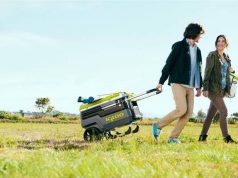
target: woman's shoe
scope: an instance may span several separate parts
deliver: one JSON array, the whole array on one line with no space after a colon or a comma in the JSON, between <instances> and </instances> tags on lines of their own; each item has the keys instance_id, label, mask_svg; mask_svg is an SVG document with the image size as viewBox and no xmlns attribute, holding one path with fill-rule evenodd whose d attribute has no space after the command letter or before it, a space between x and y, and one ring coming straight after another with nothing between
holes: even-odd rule
<instances>
[{"instance_id":1,"label":"woman's shoe","mask_svg":"<svg viewBox=\"0 0 238 178\"><path fill-rule=\"evenodd\" d=\"M200 135L199 138L198 142L199 141L206 141L206 139L208 135Z\"/></svg>"},{"instance_id":2,"label":"woman's shoe","mask_svg":"<svg viewBox=\"0 0 238 178\"><path fill-rule=\"evenodd\" d=\"M232 139L230 135L226 136L228 137L224 137L224 141L227 143L233 143L237 144L237 142Z\"/></svg>"}]
</instances>

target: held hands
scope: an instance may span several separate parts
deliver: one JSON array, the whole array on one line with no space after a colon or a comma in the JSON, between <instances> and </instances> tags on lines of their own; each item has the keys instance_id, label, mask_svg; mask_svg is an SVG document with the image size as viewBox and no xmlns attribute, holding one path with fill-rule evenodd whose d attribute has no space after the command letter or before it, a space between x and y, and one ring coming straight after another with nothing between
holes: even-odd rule
<instances>
[{"instance_id":1,"label":"held hands","mask_svg":"<svg viewBox=\"0 0 238 178\"><path fill-rule=\"evenodd\" d=\"M197 89L196 95L194 96L199 97L200 97L202 93L202 90L201 89Z\"/></svg>"},{"instance_id":2,"label":"held hands","mask_svg":"<svg viewBox=\"0 0 238 178\"><path fill-rule=\"evenodd\" d=\"M204 97L208 97L208 93L209 95L208 91L203 91L203 95Z\"/></svg>"}]
</instances>

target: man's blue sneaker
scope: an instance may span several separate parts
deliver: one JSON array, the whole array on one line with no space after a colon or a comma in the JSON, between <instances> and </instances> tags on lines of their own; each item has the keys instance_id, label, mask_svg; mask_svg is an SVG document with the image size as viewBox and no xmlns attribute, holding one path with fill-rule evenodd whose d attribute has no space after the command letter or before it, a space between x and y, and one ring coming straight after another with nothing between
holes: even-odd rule
<instances>
[{"instance_id":1,"label":"man's blue sneaker","mask_svg":"<svg viewBox=\"0 0 238 178\"><path fill-rule=\"evenodd\" d=\"M153 123L152 126L152 133L153 137L156 142L158 141L159 133L160 135L161 130L162 129L158 128L158 124L157 123Z\"/></svg>"},{"instance_id":2,"label":"man's blue sneaker","mask_svg":"<svg viewBox=\"0 0 238 178\"><path fill-rule=\"evenodd\" d=\"M179 139L175 138L169 138L168 143L171 144L181 144L181 141Z\"/></svg>"}]
</instances>

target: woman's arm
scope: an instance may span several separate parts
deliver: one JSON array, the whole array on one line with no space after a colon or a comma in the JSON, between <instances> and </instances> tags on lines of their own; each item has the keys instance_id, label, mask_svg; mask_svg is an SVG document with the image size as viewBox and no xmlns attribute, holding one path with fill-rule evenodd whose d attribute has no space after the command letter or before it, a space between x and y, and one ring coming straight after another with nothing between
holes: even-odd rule
<instances>
[{"instance_id":1,"label":"woman's arm","mask_svg":"<svg viewBox=\"0 0 238 178\"><path fill-rule=\"evenodd\" d=\"M207 58L206 61L206 65L204 78L203 85L203 91L208 91L209 86L209 82L211 75L212 70L214 66L214 55L211 53L210 53Z\"/></svg>"}]
</instances>

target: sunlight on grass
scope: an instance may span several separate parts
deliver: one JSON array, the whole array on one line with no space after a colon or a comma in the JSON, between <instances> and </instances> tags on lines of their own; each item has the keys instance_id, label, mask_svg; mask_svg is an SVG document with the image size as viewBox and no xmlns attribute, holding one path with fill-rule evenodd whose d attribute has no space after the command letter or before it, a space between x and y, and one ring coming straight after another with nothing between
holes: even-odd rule
<instances>
[{"instance_id":1,"label":"sunlight on grass","mask_svg":"<svg viewBox=\"0 0 238 178\"><path fill-rule=\"evenodd\" d=\"M225 144L222 139L219 126L213 124L209 134L208 141L205 143L196 142L201 129L201 124L189 124L184 130L181 136L183 144L179 145L171 145L167 144L167 138L172 128L171 126L163 130L158 144L154 143L151 137L151 130L150 126L142 126L139 134L130 135L112 140L104 140L100 142L90 143L85 143L82 138L83 130L80 125L74 124L28 124L20 123L16 124L0 123L0 177L99 177L196 177L238 177L238 152L237 145L233 144ZM230 132L233 137L238 139L237 125L229 125Z\"/></svg>"}]
</instances>

